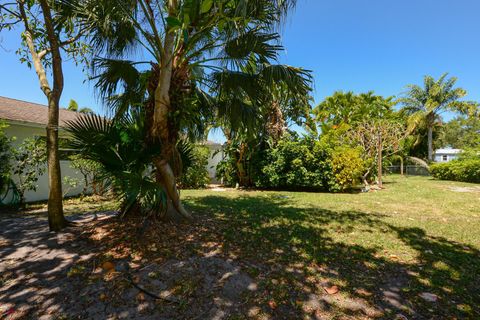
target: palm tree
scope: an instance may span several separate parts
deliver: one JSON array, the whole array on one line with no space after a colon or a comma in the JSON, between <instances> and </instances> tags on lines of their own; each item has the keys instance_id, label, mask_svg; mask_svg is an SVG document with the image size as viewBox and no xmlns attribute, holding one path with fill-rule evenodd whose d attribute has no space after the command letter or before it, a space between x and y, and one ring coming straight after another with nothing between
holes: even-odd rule
<instances>
[{"instance_id":1,"label":"palm tree","mask_svg":"<svg viewBox=\"0 0 480 320\"><path fill-rule=\"evenodd\" d=\"M411 133L423 125L427 128L428 160L433 161L433 128L438 122L442 112L449 111L460 112L464 113L470 110L475 104L471 102L459 101L467 94L465 90L461 88L454 88L458 78L452 77L447 79L447 72L437 80L430 76L425 76L423 87L416 85L407 85L408 90L400 101L404 104L402 112L409 116L409 132Z\"/></svg>"},{"instance_id":2,"label":"palm tree","mask_svg":"<svg viewBox=\"0 0 480 320\"><path fill-rule=\"evenodd\" d=\"M184 217L191 217L181 204L175 182L175 159L178 159L176 147L179 136L199 137L211 123L213 118L229 117L233 129L252 125L256 122L248 120L260 113L268 98L268 90L263 89L282 82L294 93L302 94L310 90L310 74L303 69L275 64L280 50L279 37L275 30L286 14L296 3L291 0L264 0L256 1L234 0L141 0L133 1L88 0L80 2L80 7L73 8L72 12L83 19L91 34L90 41L98 54L94 60L93 68L98 91L119 116L133 106L141 106L146 109L147 143L161 142L161 153L153 159L158 174L159 182L163 185L172 208ZM134 50L143 50L149 61L131 60ZM231 119L236 114L241 114L242 118Z\"/></svg>"}]
</instances>

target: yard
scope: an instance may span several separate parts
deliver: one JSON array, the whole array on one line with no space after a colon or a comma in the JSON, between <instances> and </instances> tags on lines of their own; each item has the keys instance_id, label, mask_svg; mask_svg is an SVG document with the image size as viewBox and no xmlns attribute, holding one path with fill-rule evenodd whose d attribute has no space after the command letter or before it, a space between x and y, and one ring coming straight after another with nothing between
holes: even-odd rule
<instances>
[{"instance_id":1,"label":"yard","mask_svg":"<svg viewBox=\"0 0 480 320\"><path fill-rule=\"evenodd\" d=\"M480 185L433 180L429 178L388 176L383 191L352 194L331 194L299 192L245 191L227 189L183 190L182 197L197 219L192 225L133 223L100 214L93 220L88 212L111 210L116 204L96 199L70 199L65 210L81 223L60 235L51 234L40 214L43 205L31 206L25 215L5 215L0 237L1 277L0 310L13 319L27 314L61 319L80 318L207 319L432 319L480 318ZM152 299L149 293L160 295L163 299ZM52 250L58 253L52 258Z\"/></svg>"}]
</instances>

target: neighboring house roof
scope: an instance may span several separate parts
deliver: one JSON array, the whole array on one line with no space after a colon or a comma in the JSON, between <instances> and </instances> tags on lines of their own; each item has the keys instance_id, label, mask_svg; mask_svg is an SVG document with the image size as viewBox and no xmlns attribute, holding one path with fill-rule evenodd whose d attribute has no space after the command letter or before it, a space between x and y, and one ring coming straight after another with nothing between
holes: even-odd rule
<instances>
[{"instance_id":1,"label":"neighboring house roof","mask_svg":"<svg viewBox=\"0 0 480 320\"><path fill-rule=\"evenodd\" d=\"M24 101L0 96L0 119L11 121L22 122L41 125L47 125L48 121L48 106ZM74 120L79 114L76 112L60 108L59 113L59 125L62 126L68 121Z\"/></svg>"},{"instance_id":2,"label":"neighboring house roof","mask_svg":"<svg viewBox=\"0 0 480 320\"><path fill-rule=\"evenodd\" d=\"M441 148L443 149L439 149L435 150L435 154L457 154L462 152L462 150L461 149L445 148Z\"/></svg>"}]
</instances>

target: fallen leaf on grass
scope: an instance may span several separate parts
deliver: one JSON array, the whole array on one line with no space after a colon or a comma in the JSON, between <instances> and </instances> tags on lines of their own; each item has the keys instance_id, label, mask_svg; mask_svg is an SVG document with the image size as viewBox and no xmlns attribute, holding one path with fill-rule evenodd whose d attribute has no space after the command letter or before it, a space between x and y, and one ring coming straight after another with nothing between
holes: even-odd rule
<instances>
[{"instance_id":1,"label":"fallen leaf on grass","mask_svg":"<svg viewBox=\"0 0 480 320\"><path fill-rule=\"evenodd\" d=\"M144 293L140 292L141 293L138 293L136 297L137 301L141 302L144 301L145 301L145 297Z\"/></svg>"},{"instance_id":2,"label":"fallen leaf on grass","mask_svg":"<svg viewBox=\"0 0 480 320\"><path fill-rule=\"evenodd\" d=\"M271 309L275 309L277 306L276 302L272 300L271 299L268 303L268 304Z\"/></svg>"},{"instance_id":3,"label":"fallen leaf on grass","mask_svg":"<svg viewBox=\"0 0 480 320\"><path fill-rule=\"evenodd\" d=\"M339 290L338 286L334 285L329 287L324 287L324 289L327 293L331 295L335 294L339 292Z\"/></svg>"},{"instance_id":4,"label":"fallen leaf on grass","mask_svg":"<svg viewBox=\"0 0 480 320\"><path fill-rule=\"evenodd\" d=\"M102 263L102 268L106 271L112 271L115 267L113 263L109 261Z\"/></svg>"}]
</instances>

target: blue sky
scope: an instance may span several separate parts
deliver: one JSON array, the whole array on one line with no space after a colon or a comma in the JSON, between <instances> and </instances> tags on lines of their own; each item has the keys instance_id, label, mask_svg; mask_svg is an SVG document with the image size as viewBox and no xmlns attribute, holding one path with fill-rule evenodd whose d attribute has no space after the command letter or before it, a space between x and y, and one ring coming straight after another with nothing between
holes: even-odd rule
<instances>
[{"instance_id":1,"label":"blue sky","mask_svg":"<svg viewBox=\"0 0 480 320\"><path fill-rule=\"evenodd\" d=\"M299 0L295 12L289 16L282 32L283 45L287 48L281 59L282 63L303 67L313 71L315 82L314 95L316 104L336 90L360 92L372 90L381 95L399 95L409 83L421 84L423 75L428 74L438 78L444 71L459 78L458 84L469 92L467 99L480 101L480 20L478 16L480 9L480 1L475 0ZM0 36L0 71L0 95L44 104L46 100L41 92L34 71L19 63L15 51L19 45L18 33L3 32ZM88 106L102 114L104 110L95 98L92 85L85 81L86 77L82 70L71 63L65 63L65 87L61 103L64 107L72 97L82 106ZM210 137L215 140L223 140L217 132ZM451 118L452 114L447 114L446 119Z\"/></svg>"}]
</instances>

